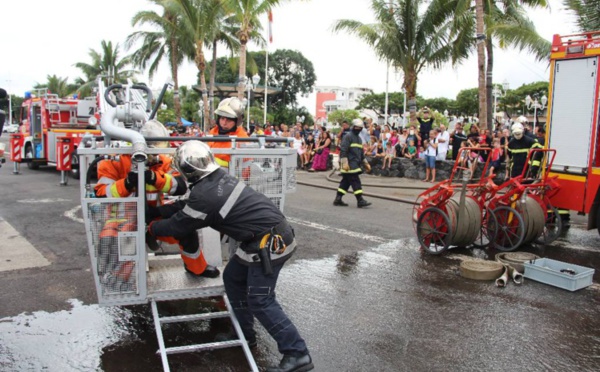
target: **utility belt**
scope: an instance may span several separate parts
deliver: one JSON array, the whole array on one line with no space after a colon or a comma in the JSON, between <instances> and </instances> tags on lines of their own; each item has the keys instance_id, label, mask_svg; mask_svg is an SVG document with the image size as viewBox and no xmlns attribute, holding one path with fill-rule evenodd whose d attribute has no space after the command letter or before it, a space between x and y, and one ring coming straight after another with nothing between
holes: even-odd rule
<instances>
[{"instance_id":1,"label":"utility belt","mask_svg":"<svg viewBox=\"0 0 600 372\"><path fill-rule=\"evenodd\" d=\"M249 264L258 263L262 266L264 275L272 275L272 260L279 261L280 258L287 258L292 252L296 245L294 238L294 233L293 229L285 219L279 224L247 241L242 242L236 254L241 259Z\"/></svg>"}]
</instances>

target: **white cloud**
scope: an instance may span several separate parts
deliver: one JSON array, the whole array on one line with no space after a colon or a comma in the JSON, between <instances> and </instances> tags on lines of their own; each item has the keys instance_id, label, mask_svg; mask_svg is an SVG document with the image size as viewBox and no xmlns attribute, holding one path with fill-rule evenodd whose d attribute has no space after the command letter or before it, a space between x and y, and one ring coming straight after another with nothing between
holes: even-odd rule
<instances>
[{"instance_id":1,"label":"white cloud","mask_svg":"<svg viewBox=\"0 0 600 372\"><path fill-rule=\"evenodd\" d=\"M81 74L72 64L80 61L89 62L89 48L99 50L101 40L109 40L122 45L127 35L133 32L130 20L136 12L150 8L152 4L145 0L105 0L98 2L75 0L30 0L5 2L0 18L4 31L0 61L0 84L15 94L22 94L36 83L46 81L46 76L54 74L73 80ZM285 3L275 10L273 27L274 39L271 50L284 48L298 50L314 63L318 85L358 86L371 88L378 92L385 91L385 64L379 61L365 44L353 36L331 33L332 24L338 19L355 19L365 22L373 21L368 0L314 0L308 1ZM476 57L474 56L461 66L454 68L447 66L441 71L426 71L419 77L418 94L427 97L455 97L460 90L475 87L477 83ZM501 82L506 78L512 87L548 78L547 63L535 62L533 57L523 53L498 50L495 55L494 82ZM529 14L541 35L550 40L553 34L566 34L574 32L573 22L562 8L559 0L549 0L553 10L530 10ZM181 85L192 85L196 78L196 68L190 64L180 70ZM153 86L158 87L167 79L168 73L166 66L154 78ZM399 91L401 82L390 73L390 91ZM314 97L300 100L310 111L314 111ZM249 50L259 50L254 45Z\"/></svg>"}]
</instances>

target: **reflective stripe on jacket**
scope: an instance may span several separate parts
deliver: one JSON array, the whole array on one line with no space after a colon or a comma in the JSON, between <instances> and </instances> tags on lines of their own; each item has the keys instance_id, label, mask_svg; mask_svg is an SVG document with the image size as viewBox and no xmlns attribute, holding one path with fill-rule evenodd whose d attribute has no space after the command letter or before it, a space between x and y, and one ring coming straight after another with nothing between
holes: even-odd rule
<instances>
[{"instance_id":1,"label":"reflective stripe on jacket","mask_svg":"<svg viewBox=\"0 0 600 372\"><path fill-rule=\"evenodd\" d=\"M231 157L229 154L214 154L215 160L220 166L228 168ZM231 148L231 142L207 142L207 145L211 148ZM244 138L249 136L243 127L243 126L238 126L236 130L228 135L233 136ZM210 130L209 134L215 136L219 136L219 127L215 126Z\"/></svg>"},{"instance_id":2,"label":"reflective stripe on jacket","mask_svg":"<svg viewBox=\"0 0 600 372\"><path fill-rule=\"evenodd\" d=\"M361 166L365 158L363 148L362 141L358 135L351 131L349 131L347 135L345 135L342 141L340 148L340 158L347 158L350 169L347 171L341 170L341 173L350 174L358 174L363 172Z\"/></svg>"}]
</instances>

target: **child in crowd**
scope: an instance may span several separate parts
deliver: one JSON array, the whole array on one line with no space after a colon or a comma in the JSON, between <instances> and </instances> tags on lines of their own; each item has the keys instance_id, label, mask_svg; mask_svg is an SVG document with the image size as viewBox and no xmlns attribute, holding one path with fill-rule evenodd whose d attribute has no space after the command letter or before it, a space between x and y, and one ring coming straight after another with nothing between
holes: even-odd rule
<instances>
[{"instance_id":1,"label":"child in crowd","mask_svg":"<svg viewBox=\"0 0 600 372\"><path fill-rule=\"evenodd\" d=\"M417 150L415 145L415 141L414 140L410 140L409 142L408 140L408 145L405 149L404 156L407 158L412 159L416 158L417 154Z\"/></svg>"},{"instance_id":2,"label":"child in crowd","mask_svg":"<svg viewBox=\"0 0 600 372\"><path fill-rule=\"evenodd\" d=\"M392 145L392 141L388 140L385 147L384 152L384 156L382 169L386 169L386 164L388 168L391 168L391 163L395 156L394 152L395 152L394 148Z\"/></svg>"},{"instance_id":3,"label":"child in crowd","mask_svg":"<svg viewBox=\"0 0 600 372\"><path fill-rule=\"evenodd\" d=\"M382 140L378 140L377 143L374 157L385 157L385 154L383 146Z\"/></svg>"},{"instance_id":4,"label":"child in crowd","mask_svg":"<svg viewBox=\"0 0 600 372\"><path fill-rule=\"evenodd\" d=\"M459 151L457 159L459 162L459 166L463 168L467 168L469 165L469 155L470 157L469 151L465 150ZM460 146L463 149L467 147L467 141L463 141Z\"/></svg>"},{"instance_id":5,"label":"child in crowd","mask_svg":"<svg viewBox=\"0 0 600 372\"><path fill-rule=\"evenodd\" d=\"M422 181L427 182L435 182L435 175L436 173L435 164L437 153L438 144L436 140L437 133L434 129L429 132L429 139L426 146L425 151L426 174L426 178Z\"/></svg>"},{"instance_id":6,"label":"child in crowd","mask_svg":"<svg viewBox=\"0 0 600 372\"><path fill-rule=\"evenodd\" d=\"M419 159L425 159L425 154L424 147L422 146L419 147L418 155L417 155ZM424 146L427 146L429 141L427 140L424 141Z\"/></svg>"},{"instance_id":7,"label":"child in crowd","mask_svg":"<svg viewBox=\"0 0 600 372\"><path fill-rule=\"evenodd\" d=\"M470 151L469 156L467 162L467 164L471 172L469 180L470 179L472 179L474 172L475 174L476 167L480 157L478 151ZM479 147L479 137L477 136L473 136L468 138L467 142L467 146L473 148Z\"/></svg>"},{"instance_id":8,"label":"child in crowd","mask_svg":"<svg viewBox=\"0 0 600 372\"><path fill-rule=\"evenodd\" d=\"M499 169L502 158L503 152L502 153L501 143L499 138L494 138L492 144L493 144L493 148L491 153L490 166L490 175L494 174L494 171Z\"/></svg>"}]
</instances>

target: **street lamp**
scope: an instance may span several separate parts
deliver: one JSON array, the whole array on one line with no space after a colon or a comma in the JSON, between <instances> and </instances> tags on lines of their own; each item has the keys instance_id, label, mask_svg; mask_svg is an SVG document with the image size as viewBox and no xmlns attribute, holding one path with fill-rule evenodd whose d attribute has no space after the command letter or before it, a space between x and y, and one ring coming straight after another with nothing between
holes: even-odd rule
<instances>
[{"instance_id":1,"label":"street lamp","mask_svg":"<svg viewBox=\"0 0 600 372\"><path fill-rule=\"evenodd\" d=\"M538 109L542 110L546 107L547 99L547 98L544 94L541 99L541 102L538 102L537 96L539 95L535 94L534 95L533 101L530 95L527 96L525 100L526 105L528 109L534 108L534 118L533 129L534 131L537 123L537 111Z\"/></svg>"},{"instance_id":2,"label":"street lamp","mask_svg":"<svg viewBox=\"0 0 600 372\"><path fill-rule=\"evenodd\" d=\"M443 113L445 117L448 117L449 112L448 111L446 108Z\"/></svg>"},{"instance_id":3,"label":"street lamp","mask_svg":"<svg viewBox=\"0 0 600 372\"><path fill-rule=\"evenodd\" d=\"M251 80L251 82L249 78L243 79L247 82L249 82L247 85L248 102L247 121L247 130L249 133L250 129L250 113L251 97L251 93L258 85L261 79L259 75L255 74L256 75L253 75Z\"/></svg>"},{"instance_id":4,"label":"street lamp","mask_svg":"<svg viewBox=\"0 0 600 372\"><path fill-rule=\"evenodd\" d=\"M507 80L504 80L502 84L502 89L500 89L496 84L493 89L492 93L494 98L494 111L493 109L494 115L494 120L496 119L497 107L497 100L499 96L501 98L505 96L509 88L509 84Z\"/></svg>"}]
</instances>

